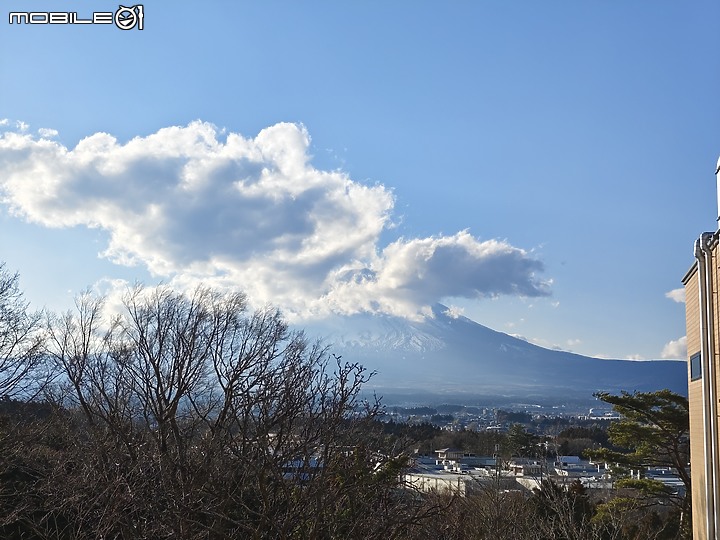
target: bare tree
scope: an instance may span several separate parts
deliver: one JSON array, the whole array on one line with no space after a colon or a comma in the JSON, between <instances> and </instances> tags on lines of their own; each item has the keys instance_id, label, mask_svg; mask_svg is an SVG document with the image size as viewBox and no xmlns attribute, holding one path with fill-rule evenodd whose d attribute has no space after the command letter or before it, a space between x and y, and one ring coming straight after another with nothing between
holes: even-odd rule
<instances>
[{"instance_id":1,"label":"bare tree","mask_svg":"<svg viewBox=\"0 0 720 540\"><path fill-rule=\"evenodd\" d=\"M17 273L13 274L7 270L4 263L0 263L0 396L7 399L14 398L32 399L41 391L48 379L43 360L42 349L41 314L28 311L28 306L19 287L19 277Z\"/></svg>"},{"instance_id":2,"label":"bare tree","mask_svg":"<svg viewBox=\"0 0 720 540\"><path fill-rule=\"evenodd\" d=\"M379 403L362 401L359 391L370 376L362 366L331 355L318 342L309 342L302 332L291 330L276 308L249 311L244 296L199 288L187 296L164 286L149 290L138 286L126 294L123 312L111 321L103 317L103 300L87 293L78 298L75 312L47 319L48 351L64 374L56 381L57 425L64 425L63 448L45 468L42 497L47 509L43 522L49 531L60 522L67 528L62 537L174 538L243 537L400 538L433 509L401 489L400 474L407 461L404 455L381 456L371 437L372 421L380 409Z\"/></svg>"}]
</instances>

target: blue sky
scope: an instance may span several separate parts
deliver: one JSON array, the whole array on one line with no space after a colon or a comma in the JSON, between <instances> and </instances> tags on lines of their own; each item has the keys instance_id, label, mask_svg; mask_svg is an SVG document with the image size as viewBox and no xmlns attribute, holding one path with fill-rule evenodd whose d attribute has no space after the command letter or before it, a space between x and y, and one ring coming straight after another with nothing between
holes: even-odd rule
<instances>
[{"instance_id":1,"label":"blue sky","mask_svg":"<svg viewBox=\"0 0 720 540\"><path fill-rule=\"evenodd\" d=\"M76 293L92 285L111 291L135 280L189 287L199 282L246 290L254 303L275 302L296 322L361 311L420 318L439 300L483 324L539 343L585 354L624 358L654 358L681 355L685 306L668 297L692 263L692 242L703 231L716 229L715 164L720 151L720 48L716 27L720 6L712 1L378 2L150 2L144 4L144 30L122 31L112 25L10 25L9 12L75 10L79 17L118 9L111 2L4 0L0 18L0 245L7 268L19 271L23 288L34 306L67 309Z\"/></svg>"}]
</instances>

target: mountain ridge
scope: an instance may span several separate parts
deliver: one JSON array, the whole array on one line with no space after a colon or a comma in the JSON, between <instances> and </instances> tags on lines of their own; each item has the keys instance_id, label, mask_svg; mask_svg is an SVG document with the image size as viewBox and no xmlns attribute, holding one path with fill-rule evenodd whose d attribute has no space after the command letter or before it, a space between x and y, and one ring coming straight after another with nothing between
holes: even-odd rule
<instances>
[{"instance_id":1,"label":"mountain ridge","mask_svg":"<svg viewBox=\"0 0 720 540\"><path fill-rule=\"evenodd\" d=\"M380 391L418 391L434 393L460 392L481 395L487 394L550 397L559 395L590 396L597 391L652 391L666 388L687 396L687 370L685 361L601 359L561 350L549 349L486 327L464 316L451 316L447 307L437 303L433 308L433 316L421 321L410 321L396 317L363 314L334 319L310 331L322 336L333 352L351 361L357 361L376 373L369 386Z\"/></svg>"}]
</instances>

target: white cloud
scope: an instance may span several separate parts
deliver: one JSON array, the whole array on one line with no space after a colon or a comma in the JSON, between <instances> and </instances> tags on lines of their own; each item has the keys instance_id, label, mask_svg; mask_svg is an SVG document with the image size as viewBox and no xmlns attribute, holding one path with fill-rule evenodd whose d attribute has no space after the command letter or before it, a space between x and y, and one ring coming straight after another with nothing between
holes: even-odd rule
<instances>
[{"instance_id":1,"label":"white cloud","mask_svg":"<svg viewBox=\"0 0 720 540\"><path fill-rule=\"evenodd\" d=\"M668 298L678 303L685 303L685 288L678 288L665 293L666 298Z\"/></svg>"},{"instance_id":2,"label":"white cloud","mask_svg":"<svg viewBox=\"0 0 720 540\"><path fill-rule=\"evenodd\" d=\"M319 299L321 303L330 305L336 312L350 314L360 307L363 311L391 313L408 317L417 317L425 311L417 306L426 307L446 297L481 298L504 294L528 296L548 295L548 286L535 278L535 272L542 270L542 264L522 250L500 241L492 240L481 242L464 231L451 236L407 240L401 239L389 245L368 264L354 263L343 265L331 274L328 284L330 291Z\"/></svg>"},{"instance_id":3,"label":"white cloud","mask_svg":"<svg viewBox=\"0 0 720 540\"><path fill-rule=\"evenodd\" d=\"M39 136L43 138L52 138L57 136L58 135L58 131L53 129L45 128L39 128L38 131Z\"/></svg>"},{"instance_id":4,"label":"white cloud","mask_svg":"<svg viewBox=\"0 0 720 540\"><path fill-rule=\"evenodd\" d=\"M687 355L687 337L684 336L676 340L668 342L664 347L661 353L661 358L666 359L686 359Z\"/></svg>"},{"instance_id":5,"label":"white cloud","mask_svg":"<svg viewBox=\"0 0 720 540\"><path fill-rule=\"evenodd\" d=\"M443 313L446 315L451 318L456 319L464 315L464 308L459 307L455 306L449 306L445 312Z\"/></svg>"},{"instance_id":6,"label":"white cloud","mask_svg":"<svg viewBox=\"0 0 720 540\"><path fill-rule=\"evenodd\" d=\"M253 303L273 302L291 316L306 317L336 313L379 312L417 318L427 314L430 306L446 297L479 298L505 294L529 297L549 295L550 282L537 278L544 265L526 251L499 240L480 241L467 231L426 238L401 238L383 247L379 243L380 234L392 226L393 194L384 185L361 185L342 171L324 171L312 167L308 150L311 138L303 126L283 123L266 128L252 139L198 121L183 127L169 127L123 144L107 133L93 133L71 150L53 139L55 130L38 130L40 139L28 134L26 124L17 123L18 130L0 133L0 198L16 216L49 227L85 226L107 230L110 239L102 255L119 264L146 266L151 273L178 287L192 287L201 282L212 286L245 290Z\"/></svg>"}]
</instances>

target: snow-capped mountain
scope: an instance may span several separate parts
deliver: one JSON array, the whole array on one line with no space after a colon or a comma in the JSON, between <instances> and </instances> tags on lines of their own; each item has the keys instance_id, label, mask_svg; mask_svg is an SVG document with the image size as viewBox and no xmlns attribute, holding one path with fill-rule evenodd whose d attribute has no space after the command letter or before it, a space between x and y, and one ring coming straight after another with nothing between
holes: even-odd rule
<instances>
[{"instance_id":1,"label":"snow-capped mountain","mask_svg":"<svg viewBox=\"0 0 720 540\"><path fill-rule=\"evenodd\" d=\"M351 361L357 361L378 373L372 378L371 387L384 391L418 391L438 393L460 392L481 395L506 395L551 397L555 395L590 396L597 391L650 391L666 388L687 395L687 374L685 361L637 361L598 359L563 351L547 349L483 326L465 317L452 317L444 306L436 305L433 310L434 317L418 322L388 316L362 315L334 319L308 329L308 333L322 336L333 352Z\"/></svg>"}]
</instances>

